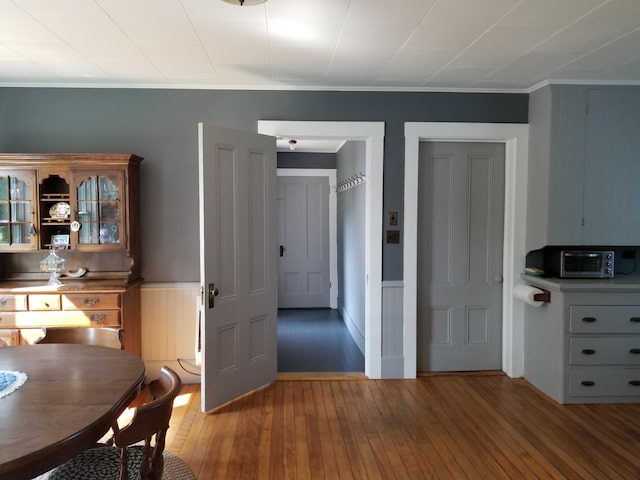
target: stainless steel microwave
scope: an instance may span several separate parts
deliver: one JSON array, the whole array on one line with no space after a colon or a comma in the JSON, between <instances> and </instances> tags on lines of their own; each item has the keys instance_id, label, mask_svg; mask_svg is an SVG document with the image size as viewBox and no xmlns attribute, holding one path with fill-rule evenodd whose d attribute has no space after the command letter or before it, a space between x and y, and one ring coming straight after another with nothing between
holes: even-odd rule
<instances>
[{"instance_id":1,"label":"stainless steel microwave","mask_svg":"<svg viewBox=\"0 0 640 480\"><path fill-rule=\"evenodd\" d=\"M562 278L610 278L614 276L614 251L580 250L562 250L559 256L559 276Z\"/></svg>"}]
</instances>

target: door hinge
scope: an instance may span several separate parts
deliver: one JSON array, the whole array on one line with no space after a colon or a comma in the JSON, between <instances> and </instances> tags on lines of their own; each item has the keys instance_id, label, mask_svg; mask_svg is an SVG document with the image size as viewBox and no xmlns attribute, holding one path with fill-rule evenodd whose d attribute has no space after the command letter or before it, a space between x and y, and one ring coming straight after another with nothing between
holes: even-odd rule
<instances>
[{"instance_id":1,"label":"door hinge","mask_svg":"<svg viewBox=\"0 0 640 480\"><path fill-rule=\"evenodd\" d=\"M581 224L583 226L585 226L585 217L582 217Z\"/></svg>"}]
</instances>

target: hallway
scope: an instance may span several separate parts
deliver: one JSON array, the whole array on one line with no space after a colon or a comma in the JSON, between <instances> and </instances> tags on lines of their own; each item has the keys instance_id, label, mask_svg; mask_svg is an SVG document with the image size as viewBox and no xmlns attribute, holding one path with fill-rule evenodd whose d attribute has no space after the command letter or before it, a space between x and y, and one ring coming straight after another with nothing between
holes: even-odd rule
<instances>
[{"instance_id":1,"label":"hallway","mask_svg":"<svg viewBox=\"0 0 640 480\"><path fill-rule=\"evenodd\" d=\"M364 372L364 357L352 338L337 311L330 309L279 309L277 330L278 336L278 372Z\"/></svg>"}]
</instances>

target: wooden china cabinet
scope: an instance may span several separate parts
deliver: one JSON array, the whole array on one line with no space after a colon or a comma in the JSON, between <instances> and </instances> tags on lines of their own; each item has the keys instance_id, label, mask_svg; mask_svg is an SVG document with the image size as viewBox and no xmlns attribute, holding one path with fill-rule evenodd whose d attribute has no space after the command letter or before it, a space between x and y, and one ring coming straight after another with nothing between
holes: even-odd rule
<instances>
[{"instance_id":1,"label":"wooden china cabinet","mask_svg":"<svg viewBox=\"0 0 640 480\"><path fill-rule=\"evenodd\" d=\"M0 154L0 344L13 345L31 342L43 329L100 327L123 328L123 348L137 355L141 354L140 307L139 176L138 171L142 158L132 154ZM41 262L52 252L65 261L59 272L59 285L50 285L51 272L42 270Z\"/></svg>"}]
</instances>

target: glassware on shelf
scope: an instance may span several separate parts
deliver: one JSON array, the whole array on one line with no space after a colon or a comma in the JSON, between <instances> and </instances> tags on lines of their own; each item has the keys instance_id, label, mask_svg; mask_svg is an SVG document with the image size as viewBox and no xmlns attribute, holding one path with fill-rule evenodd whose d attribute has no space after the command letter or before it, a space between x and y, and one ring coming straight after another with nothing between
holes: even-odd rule
<instances>
[{"instance_id":1,"label":"glassware on shelf","mask_svg":"<svg viewBox=\"0 0 640 480\"><path fill-rule=\"evenodd\" d=\"M59 279L59 274L64 268L65 260L58 256L55 249L51 249L49 255L44 259L40 263L40 271L50 272L50 275L47 286L57 286L62 284Z\"/></svg>"}]
</instances>

